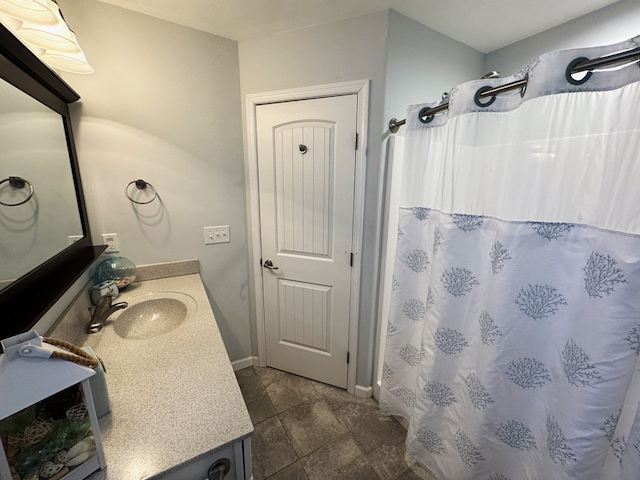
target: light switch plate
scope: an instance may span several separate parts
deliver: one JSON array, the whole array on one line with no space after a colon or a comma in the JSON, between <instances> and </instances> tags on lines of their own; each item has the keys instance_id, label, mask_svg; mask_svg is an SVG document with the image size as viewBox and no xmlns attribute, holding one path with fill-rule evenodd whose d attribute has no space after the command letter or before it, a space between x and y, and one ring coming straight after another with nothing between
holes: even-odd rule
<instances>
[{"instance_id":1,"label":"light switch plate","mask_svg":"<svg viewBox=\"0 0 640 480\"><path fill-rule=\"evenodd\" d=\"M230 233L228 224L223 226L216 226L204 227L204 240L205 244L209 244L226 243L230 242Z\"/></svg>"}]
</instances>

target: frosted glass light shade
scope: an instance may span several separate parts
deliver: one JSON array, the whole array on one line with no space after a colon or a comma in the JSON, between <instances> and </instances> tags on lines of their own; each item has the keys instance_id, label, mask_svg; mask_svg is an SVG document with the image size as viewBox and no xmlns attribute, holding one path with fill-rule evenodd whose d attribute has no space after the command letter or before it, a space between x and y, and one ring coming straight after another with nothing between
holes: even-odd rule
<instances>
[{"instance_id":1,"label":"frosted glass light shade","mask_svg":"<svg viewBox=\"0 0 640 480\"><path fill-rule=\"evenodd\" d=\"M22 25L22 21L18 19L13 16L6 14L0 10L0 22L8 29L13 32L17 31Z\"/></svg>"},{"instance_id":2,"label":"frosted glass light shade","mask_svg":"<svg viewBox=\"0 0 640 480\"><path fill-rule=\"evenodd\" d=\"M56 25L60 20L56 10L57 6L51 0L0 0L0 12L1 12L23 21L35 23L41 25Z\"/></svg>"},{"instance_id":3,"label":"frosted glass light shade","mask_svg":"<svg viewBox=\"0 0 640 480\"><path fill-rule=\"evenodd\" d=\"M63 21L53 26L45 26L23 21L22 27L17 30L16 35L23 41L46 50L69 53L80 53L81 49L78 43L75 35L69 28L65 22Z\"/></svg>"},{"instance_id":4,"label":"frosted glass light shade","mask_svg":"<svg viewBox=\"0 0 640 480\"><path fill-rule=\"evenodd\" d=\"M51 0L0 0L0 21L8 28L38 57L50 68L78 74L90 74L94 72L77 41L75 33L71 30L64 20L57 4ZM24 6L28 11L37 10L37 5L48 10L57 21L53 24L43 24L34 17L19 19L17 15L19 6Z\"/></svg>"},{"instance_id":5,"label":"frosted glass light shade","mask_svg":"<svg viewBox=\"0 0 640 480\"><path fill-rule=\"evenodd\" d=\"M60 70L78 74L90 74L94 72L94 69L90 66L82 52L74 54L67 53L51 52L47 51L41 56L41 60L50 67Z\"/></svg>"}]
</instances>

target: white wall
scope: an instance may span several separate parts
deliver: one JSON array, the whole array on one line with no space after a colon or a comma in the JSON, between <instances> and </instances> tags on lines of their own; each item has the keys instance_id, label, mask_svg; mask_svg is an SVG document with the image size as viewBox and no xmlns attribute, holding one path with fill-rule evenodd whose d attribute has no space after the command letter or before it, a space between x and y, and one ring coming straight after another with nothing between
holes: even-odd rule
<instances>
[{"instance_id":1,"label":"white wall","mask_svg":"<svg viewBox=\"0 0 640 480\"><path fill-rule=\"evenodd\" d=\"M243 102L248 94L356 80L370 79L369 131L368 135L365 204L364 237L362 256L360 315L356 382L360 385L371 385L374 348L375 321L380 222L380 206L382 186L381 143L384 104L388 11L276 35L239 41L241 91Z\"/></svg>"},{"instance_id":2,"label":"white wall","mask_svg":"<svg viewBox=\"0 0 640 480\"><path fill-rule=\"evenodd\" d=\"M407 105L429 102L440 101L443 92L449 92L455 85L470 80L480 78L483 74L484 54L477 51L396 12L391 10L389 33L388 56L384 119L386 129L390 118L405 119ZM400 128L398 135L404 135L404 128Z\"/></svg>"},{"instance_id":3,"label":"white wall","mask_svg":"<svg viewBox=\"0 0 640 480\"><path fill-rule=\"evenodd\" d=\"M543 53L563 49L597 46L617 43L631 38L640 35L640 2L636 0L622 0L604 8L557 27L488 54L485 61L485 71L498 70L505 76L511 75Z\"/></svg>"},{"instance_id":4,"label":"white wall","mask_svg":"<svg viewBox=\"0 0 640 480\"><path fill-rule=\"evenodd\" d=\"M236 42L92 0L59 0L66 19L75 31L96 73L87 76L64 74L64 78L83 98L71 107L76 144L94 243L101 243L100 233L118 233L122 254L139 265L193 258L200 259L201 274L226 346L232 361L251 356L244 178L242 148L238 59ZM136 207L123 195L125 184L140 177L154 185L162 200ZM204 246L203 226L230 225L231 243Z\"/></svg>"}]
</instances>

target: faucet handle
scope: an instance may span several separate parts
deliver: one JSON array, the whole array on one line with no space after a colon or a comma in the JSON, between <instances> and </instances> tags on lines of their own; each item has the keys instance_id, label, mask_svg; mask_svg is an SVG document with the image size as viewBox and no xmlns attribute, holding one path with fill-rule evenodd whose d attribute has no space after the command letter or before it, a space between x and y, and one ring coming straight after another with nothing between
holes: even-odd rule
<instances>
[{"instance_id":1,"label":"faucet handle","mask_svg":"<svg viewBox=\"0 0 640 480\"><path fill-rule=\"evenodd\" d=\"M105 313L112 305L112 297L109 295L104 295L97 298L96 305L93 309L90 306L88 309L91 317L89 323L87 324L86 331L88 333L96 333L100 331L103 326L103 322L102 318Z\"/></svg>"},{"instance_id":2,"label":"faucet handle","mask_svg":"<svg viewBox=\"0 0 640 480\"><path fill-rule=\"evenodd\" d=\"M96 302L96 308L105 308L107 309L111 307L113 299L113 296L109 295L106 295L99 297Z\"/></svg>"},{"instance_id":3,"label":"faucet handle","mask_svg":"<svg viewBox=\"0 0 640 480\"><path fill-rule=\"evenodd\" d=\"M91 318L86 328L87 333L97 333L102 329L108 317L116 311L129 307L127 302L112 303L113 297L109 295L104 296L99 298L97 305L93 310L89 309L91 316Z\"/></svg>"},{"instance_id":4,"label":"faucet handle","mask_svg":"<svg viewBox=\"0 0 640 480\"><path fill-rule=\"evenodd\" d=\"M105 310L111 307L113 298L109 295L105 295L98 298L97 299L94 307L88 307L88 312L89 310L90 315L94 315L99 309Z\"/></svg>"},{"instance_id":5,"label":"faucet handle","mask_svg":"<svg viewBox=\"0 0 640 480\"><path fill-rule=\"evenodd\" d=\"M106 280L92 287L90 294L92 302L97 305L100 298L106 296L110 296L113 298L117 298L119 295L119 290L115 284L114 280Z\"/></svg>"}]
</instances>

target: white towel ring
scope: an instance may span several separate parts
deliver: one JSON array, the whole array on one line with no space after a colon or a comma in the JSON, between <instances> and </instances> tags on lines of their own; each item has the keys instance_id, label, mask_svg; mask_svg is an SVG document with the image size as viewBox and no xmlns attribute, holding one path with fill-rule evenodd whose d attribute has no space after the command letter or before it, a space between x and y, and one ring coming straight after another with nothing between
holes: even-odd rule
<instances>
[{"instance_id":1,"label":"white towel ring","mask_svg":"<svg viewBox=\"0 0 640 480\"><path fill-rule=\"evenodd\" d=\"M1 181L0 180L0 185L7 182L15 189L21 189L28 185L30 192L26 199L18 203L7 203L0 201L0 205L11 207L18 206L26 203L32 198L34 193L34 189L32 185L26 180L20 177L16 176L11 176Z\"/></svg>"},{"instance_id":2,"label":"white towel ring","mask_svg":"<svg viewBox=\"0 0 640 480\"><path fill-rule=\"evenodd\" d=\"M125 196L132 202L138 204L148 204L157 198L157 194L156 190L153 185L141 179L130 182L125 188ZM152 191L153 195L151 199L143 202L135 200L130 196L128 191L131 184L135 184L136 188L140 190L145 190L148 186Z\"/></svg>"}]
</instances>

